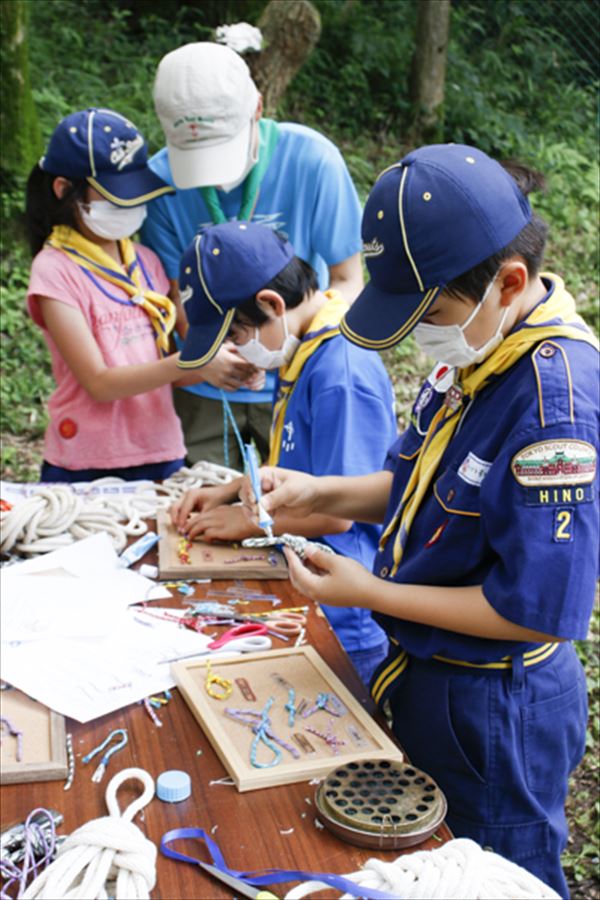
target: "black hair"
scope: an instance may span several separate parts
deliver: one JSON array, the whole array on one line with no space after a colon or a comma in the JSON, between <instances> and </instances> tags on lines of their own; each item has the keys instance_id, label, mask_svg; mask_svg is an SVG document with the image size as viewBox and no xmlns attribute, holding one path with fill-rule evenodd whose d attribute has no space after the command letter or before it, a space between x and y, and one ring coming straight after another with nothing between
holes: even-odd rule
<instances>
[{"instance_id":1,"label":"black hair","mask_svg":"<svg viewBox=\"0 0 600 900\"><path fill-rule=\"evenodd\" d=\"M70 185L65 191L62 197L57 197L53 189L53 182L57 176L43 170L36 163L29 176L26 187L25 228L28 241L33 257L40 251L55 225L65 225L78 229L78 220L76 214L77 201L85 201L87 184L86 179L69 179Z\"/></svg>"},{"instance_id":2,"label":"black hair","mask_svg":"<svg viewBox=\"0 0 600 900\"><path fill-rule=\"evenodd\" d=\"M307 294L313 294L318 288L318 280L314 269L305 261L296 256L273 278L263 286L260 290L271 290L281 295L288 310L296 307L301 303ZM237 305L235 318L245 323L249 323L258 327L268 321L268 316L258 307L255 294ZM276 232L277 237L283 241L284 237Z\"/></svg>"},{"instance_id":3,"label":"black hair","mask_svg":"<svg viewBox=\"0 0 600 900\"><path fill-rule=\"evenodd\" d=\"M451 280L444 288L444 293L457 298L469 297L479 303L486 288L504 261L515 256L520 256L525 261L530 279L534 278L539 272L543 258L548 230L547 224L534 213L528 223L509 244L468 271ZM545 190L545 180L542 174L514 160L507 160L501 163L504 169L513 177L522 193L526 196L534 190Z\"/></svg>"}]
</instances>

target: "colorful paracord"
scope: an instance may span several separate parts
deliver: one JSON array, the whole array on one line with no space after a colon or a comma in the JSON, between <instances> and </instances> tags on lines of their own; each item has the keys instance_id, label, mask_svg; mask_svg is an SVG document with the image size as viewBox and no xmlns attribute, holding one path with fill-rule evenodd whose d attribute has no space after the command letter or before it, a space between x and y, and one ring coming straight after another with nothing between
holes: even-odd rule
<instances>
[{"instance_id":1,"label":"colorful paracord","mask_svg":"<svg viewBox=\"0 0 600 900\"><path fill-rule=\"evenodd\" d=\"M317 696L315 703L303 712L302 717L306 718L321 710L328 712L331 716L339 717L344 714L345 710L342 704L335 695L325 692L320 692Z\"/></svg>"},{"instance_id":2,"label":"colorful paracord","mask_svg":"<svg viewBox=\"0 0 600 900\"><path fill-rule=\"evenodd\" d=\"M251 746L250 761L253 766L260 768L272 767L281 760L281 751L274 745L276 744L284 748L297 760L300 756L299 752L291 745L274 734L269 716L269 712L274 701L271 696L261 712L228 708L224 710L226 715L239 722L252 728L255 736ZM267 763L259 763L256 758L258 745L262 741L274 753L274 759Z\"/></svg>"}]
</instances>

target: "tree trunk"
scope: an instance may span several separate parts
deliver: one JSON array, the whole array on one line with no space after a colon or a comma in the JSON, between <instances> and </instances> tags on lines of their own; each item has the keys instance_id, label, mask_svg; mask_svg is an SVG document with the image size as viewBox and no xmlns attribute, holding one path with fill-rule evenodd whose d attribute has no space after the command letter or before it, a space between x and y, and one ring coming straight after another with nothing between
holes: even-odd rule
<instances>
[{"instance_id":1,"label":"tree trunk","mask_svg":"<svg viewBox=\"0 0 600 900\"><path fill-rule=\"evenodd\" d=\"M1 17L1 37L0 48L2 75L0 121L0 169L4 175L26 174L40 156L41 144L38 120L31 92L29 72L27 31L28 18L27 0L4 0L0 3Z\"/></svg>"},{"instance_id":2,"label":"tree trunk","mask_svg":"<svg viewBox=\"0 0 600 900\"><path fill-rule=\"evenodd\" d=\"M415 42L415 51L412 62L411 81L411 98L413 110L412 139L415 144L439 142L443 139L443 109L451 4L450 0L418 0Z\"/></svg>"},{"instance_id":3,"label":"tree trunk","mask_svg":"<svg viewBox=\"0 0 600 900\"><path fill-rule=\"evenodd\" d=\"M273 115L291 80L303 64L320 37L321 23L318 11L308 0L271 0L263 11L257 24L263 35L263 49L257 54L248 54L245 58L250 68L256 84L263 96L265 114Z\"/></svg>"}]
</instances>

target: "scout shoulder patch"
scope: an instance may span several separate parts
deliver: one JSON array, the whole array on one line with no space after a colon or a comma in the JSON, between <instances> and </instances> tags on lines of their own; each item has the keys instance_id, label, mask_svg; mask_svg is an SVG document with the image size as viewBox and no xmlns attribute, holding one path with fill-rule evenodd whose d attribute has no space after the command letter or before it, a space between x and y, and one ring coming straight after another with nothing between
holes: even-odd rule
<instances>
[{"instance_id":1,"label":"scout shoulder patch","mask_svg":"<svg viewBox=\"0 0 600 900\"><path fill-rule=\"evenodd\" d=\"M543 441L528 445L517 452L511 462L511 469L517 482L526 487L554 487L560 485L572 486L589 484L594 480L596 469L596 450L592 445L584 441L573 439L557 439Z\"/></svg>"}]
</instances>

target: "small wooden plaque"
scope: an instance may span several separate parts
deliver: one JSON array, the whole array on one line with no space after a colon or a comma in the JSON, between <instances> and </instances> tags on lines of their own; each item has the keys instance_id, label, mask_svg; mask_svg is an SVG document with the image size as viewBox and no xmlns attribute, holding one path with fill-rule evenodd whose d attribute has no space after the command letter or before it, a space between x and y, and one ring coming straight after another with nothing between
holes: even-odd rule
<instances>
[{"instance_id":1,"label":"small wooden plaque","mask_svg":"<svg viewBox=\"0 0 600 900\"><path fill-rule=\"evenodd\" d=\"M189 550L190 563L183 563L178 556L178 546L182 538L171 524L166 511L159 511L157 518L157 528L160 539L158 546L159 568L160 578L182 580L194 578L237 579L261 580L266 579L285 579L289 578L287 566L283 554L274 548L251 548L235 547L231 544L223 545L210 544L194 541ZM261 558L249 560L243 558L248 556ZM239 562L224 562L234 560L239 556Z\"/></svg>"},{"instance_id":2,"label":"small wooden plaque","mask_svg":"<svg viewBox=\"0 0 600 900\"><path fill-rule=\"evenodd\" d=\"M233 692L227 700L213 699L205 689L206 659L172 664L172 673L187 703L240 792L303 781L326 775L333 767L364 759L390 759L402 761L402 753L325 663L313 648L307 646L263 652L229 659L212 658L212 673L233 681ZM269 713L274 733L301 752L297 760L283 747L281 762L270 768L255 768L250 761L250 750L254 735L251 728L223 714L226 707L261 712L271 696L275 699ZM289 727L285 704L289 701L286 683L294 687L296 706L304 699L309 707L314 703L319 692L332 693L346 708L344 715L334 718L322 709L307 718L297 715L294 726ZM334 735L345 742L337 754L322 740L305 729L308 725L325 733L331 725ZM246 701L236 683L244 678L257 698L255 703ZM258 752L259 761L270 760L271 754L262 743Z\"/></svg>"},{"instance_id":3,"label":"small wooden plaque","mask_svg":"<svg viewBox=\"0 0 600 900\"><path fill-rule=\"evenodd\" d=\"M17 739L7 733L7 729L3 726L2 741L0 748L0 783L17 783L66 779L68 769L66 751L66 733L64 717L15 689L0 692L0 705L1 715L7 718L13 726L22 732L22 761L17 761Z\"/></svg>"}]
</instances>

